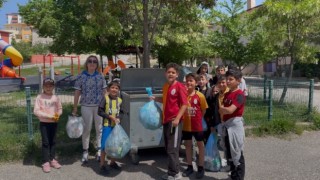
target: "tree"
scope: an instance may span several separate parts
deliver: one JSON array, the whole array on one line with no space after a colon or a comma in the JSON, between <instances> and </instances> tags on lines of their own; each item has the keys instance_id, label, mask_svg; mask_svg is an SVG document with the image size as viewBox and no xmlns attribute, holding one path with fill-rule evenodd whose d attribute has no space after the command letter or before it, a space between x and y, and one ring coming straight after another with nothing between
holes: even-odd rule
<instances>
[{"instance_id":1,"label":"tree","mask_svg":"<svg viewBox=\"0 0 320 180\"><path fill-rule=\"evenodd\" d=\"M99 0L94 1L88 0L30 0L28 4L20 7L20 13L25 19L27 23L32 25L39 30L40 36L50 37L54 39L51 49L53 52L62 53L66 52L81 53L95 52L102 55L107 55L109 60L121 47L130 45L138 47L143 46L142 67L150 67L150 54L154 42L160 29L164 27L177 28L183 28L180 26L174 26L165 22L172 18L181 19L191 17L196 17L193 11L189 11L189 7L197 5L205 8L215 3L212 1L203 1L195 0L183 2L182 1L160 0L127 1Z\"/></svg>"},{"instance_id":2,"label":"tree","mask_svg":"<svg viewBox=\"0 0 320 180\"><path fill-rule=\"evenodd\" d=\"M194 24L197 19L199 14L195 14L194 7L206 9L215 6L215 1L199 0L182 1L162 0L148 0L138 1L134 0L136 1L132 1L133 12L135 15L134 24L139 25L134 27L134 33L137 37L141 37L142 33L142 40L141 40L144 52L142 56L142 67L150 67L150 55L152 48L155 43L160 46L157 47L162 47L162 50L166 49L168 47L163 47L166 43L175 46L178 44L175 41L162 36L166 32L170 35L171 33L175 34L174 31L181 30L184 26L188 26ZM182 23L187 21L187 24ZM161 42L154 42L158 40ZM171 31L165 31L170 29ZM180 57L178 61L181 61Z\"/></svg>"},{"instance_id":3,"label":"tree","mask_svg":"<svg viewBox=\"0 0 320 180\"><path fill-rule=\"evenodd\" d=\"M290 63L287 75L287 79L280 99L280 103L283 103L287 92L288 84L292 80L293 67L296 62L310 62L315 61L315 57L316 47L310 43L310 35L314 33L319 26L319 22L318 18L320 14L320 0L287 0L283 1L273 0L267 0L259 11L257 11L261 16L265 16L266 20L263 25L267 32L268 40L271 45L276 48L281 49L281 51L275 50L278 55L290 58Z\"/></svg>"},{"instance_id":4,"label":"tree","mask_svg":"<svg viewBox=\"0 0 320 180\"><path fill-rule=\"evenodd\" d=\"M4 6L3 5L7 0L0 0L0 7Z\"/></svg>"},{"instance_id":5,"label":"tree","mask_svg":"<svg viewBox=\"0 0 320 180\"><path fill-rule=\"evenodd\" d=\"M110 60L123 43L123 29L119 18L122 12L118 9L122 7L118 4L114 5L114 0L107 3L103 0L92 1L84 0L45 0L31 0L24 6L20 6L19 11L27 23L32 25L38 30L40 36L53 38L53 42L51 47L51 51L60 54L67 52L80 54L83 53L90 53L94 52L101 55L106 55Z\"/></svg>"},{"instance_id":6,"label":"tree","mask_svg":"<svg viewBox=\"0 0 320 180\"><path fill-rule=\"evenodd\" d=\"M192 65L194 61L199 60L203 60L213 56L212 49L208 45L206 39L209 24L204 17L205 11L196 4L186 6L182 4L178 4L174 8L176 12L172 14L168 13L166 14L171 17L166 18L161 22L162 26L159 27L159 31L155 40L155 45L153 53L158 59L159 63L163 66L172 61L181 64L184 62L189 63ZM183 13L187 11L190 13ZM175 16L171 15L174 14Z\"/></svg>"},{"instance_id":7,"label":"tree","mask_svg":"<svg viewBox=\"0 0 320 180\"><path fill-rule=\"evenodd\" d=\"M240 0L231 0L231 2L229 5L226 1L218 3L218 9L212 10L211 18L215 29L210 38L209 41L215 51L217 51L217 55L224 61L230 61L236 64L239 69L246 67L249 63L257 63L266 61L270 58L270 54L267 47L265 44L266 39L263 30L260 25L262 20L251 21L250 14L243 11L245 3Z\"/></svg>"},{"instance_id":8,"label":"tree","mask_svg":"<svg viewBox=\"0 0 320 180\"><path fill-rule=\"evenodd\" d=\"M32 54L32 49L31 42L26 42L22 41L20 42L16 42L14 38L12 41L12 46L14 46L21 54L22 55L25 62L30 62Z\"/></svg>"}]
</instances>

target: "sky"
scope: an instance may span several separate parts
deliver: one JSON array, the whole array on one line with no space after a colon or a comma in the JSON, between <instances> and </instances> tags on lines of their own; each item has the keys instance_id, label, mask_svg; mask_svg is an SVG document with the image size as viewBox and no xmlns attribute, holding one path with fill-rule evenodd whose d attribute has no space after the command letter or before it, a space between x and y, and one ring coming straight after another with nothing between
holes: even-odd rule
<instances>
[{"instance_id":1,"label":"sky","mask_svg":"<svg viewBox=\"0 0 320 180\"><path fill-rule=\"evenodd\" d=\"M7 23L6 20L6 14L11 13L16 13L18 12L18 8L17 4L24 5L29 1L27 0L7 0L7 3L6 1L1 9L0 7L0 29L3 29L3 25ZM265 0L256 0L256 5L258 5L262 4ZM217 0L220 1L222 0ZM231 0L226 0L229 1Z\"/></svg>"},{"instance_id":2,"label":"sky","mask_svg":"<svg viewBox=\"0 0 320 180\"><path fill-rule=\"evenodd\" d=\"M18 5L16 4L24 5L29 1L27 0L6 0L8 1L4 3L2 8L0 8L0 29L3 29L3 25L7 23L6 16L6 14L11 13L17 13L18 11Z\"/></svg>"}]
</instances>

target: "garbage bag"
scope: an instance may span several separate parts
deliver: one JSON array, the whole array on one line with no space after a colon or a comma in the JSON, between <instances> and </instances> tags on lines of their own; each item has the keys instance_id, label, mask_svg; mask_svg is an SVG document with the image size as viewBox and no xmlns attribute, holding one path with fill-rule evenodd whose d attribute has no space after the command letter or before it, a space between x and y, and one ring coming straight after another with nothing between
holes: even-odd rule
<instances>
[{"instance_id":1,"label":"garbage bag","mask_svg":"<svg viewBox=\"0 0 320 180\"><path fill-rule=\"evenodd\" d=\"M207 143L205 147L205 157L204 168L207 170L215 172L220 171L221 167L221 160L219 152L217 146L217 136L213 133L211 133L208 139Z\"/></svg>"},{"instance_id":2,"label":"garbage bag","mask_svg":"<svg viewBox=\"0 0 320 180\"><path fill-rule=\"evenodd\" d=\"M204 118L202 118L202 125L203 131L207 131L208 127L206 122Z\"/></svg>"},{"instance_id":3,"label":"garbage bag","mask_svg":"<svg viewBox=\"0 0 320 180\"><path fill-rule=\"evenodd\" d=\"M68 116L68 121L66 127L67 133L70 138L78 138L82 135L83 131L83 120L81 116L80 117L74 116Z\"/></svg>"},{"instance_id":4,"label":"garbage bag","mask_svg":"<svg viewBox=\"0 0 320 180\"><path fill-rule=\"evenodd\" d=\"M131 144L128 136L120 124L116 124L110 134L106 141L105 146L105 151L109 157L119 159L123 158L129 151L131 147Z\"/></svg>"},{"instance_id":5,"label":"garbage bag","mask_svg":"<svg viewBox=\"0 0 320 180\"><path fill-rule=\"evenodd\" d=\"M154 130L160 128L162 124L162 114L160 106L162 106L160 103L158 104L153 100L143 105L143 106L140 110L139 117L140 117L139 119L142 125L147 129Z\"/></svg>"}]
</instances>

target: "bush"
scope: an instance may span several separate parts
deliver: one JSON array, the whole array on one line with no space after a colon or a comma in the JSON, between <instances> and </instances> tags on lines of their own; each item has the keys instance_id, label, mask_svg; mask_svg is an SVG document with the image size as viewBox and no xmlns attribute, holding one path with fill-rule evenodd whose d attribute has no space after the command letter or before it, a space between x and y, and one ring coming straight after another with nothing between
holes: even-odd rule
<instances>
[{"instance_id":1,"label":"bush","mask_svg":"<svg viewBox=\"0 0 320 180\"><path fill-rule=\"evenodd\" d=\"M273 120L261 124L261 125L256 128L253 129L252 133L259 136L268 135L283 135L291 132L293 133L300 134L302 133L300 129L296 127L295 121L285 120Z\"/></svg>"},{"instance_id":2,"label":"bush","mask_svg":"<svg viewBox=\"0 0 320 180\"><path fill-rule=\"evenodd\" d=\"M318 113L313 113L312 116L313 123L316 128L316 129L320 129L320 114Z\"/></svg>"}]
</instances>

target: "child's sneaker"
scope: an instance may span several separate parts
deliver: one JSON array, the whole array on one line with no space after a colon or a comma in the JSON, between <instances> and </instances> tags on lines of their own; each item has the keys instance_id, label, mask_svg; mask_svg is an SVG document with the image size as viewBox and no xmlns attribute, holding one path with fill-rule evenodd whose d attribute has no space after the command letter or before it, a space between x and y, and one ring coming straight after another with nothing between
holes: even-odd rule
<instances>
[{"instance_id":1,"label":"child's sneaker","mask_svg":"<svg viewBox=\"0 0 320 180\"><path fill-rule=\"evenodd\" d=\"M50 166L56 169L60 169L61 167L62 166L58 163L59 162L54 159L50 162Z\"/></svg>"},{"instance_id":2,"label":"child's sneaker","mask_svg":"<svg viewBox=\"0 0 320 180\"><path fill-rule=\"evenodd\" d=\"M190 167L189 165L188 167L182 174L183 177L187 177L191 175L193 172L193 167L192 166Z\"/></svg>"},{"instance_id":3,"label":"child's sneaker","mask_svg":"<svg viewBox=\"0 0 320 180\"><path fill-rule=\"evenodd\" d=\"M111 162L110 165L110 167L116 170L121 170L121 167L115 162Z\"/></svg>"},{"instance_id":4,"label":"child's sneaker","mask_svg":"<svg viewBox=\"0 0 320 180\"><path fill-rule=\"evenodd\" d=\"M100 174L105 175L109 174L109 169L104 165L100 167Z\"/></svg>"},{"instance_id":5,"label":"child's sneaker","mask_svg":"<svg viewBox=\"0 0 320 180\"><path fill-rule=\"evenodd\" d=\"M100 162L101 154L101 149L98 149L97 153L96 154L96 160Z\"/></svg>"},{"instance_id":6,"label":"child's sneaker","mask_svg":"<svg viewBox=\"0 0 320 180\"><path fill-rule=\"evenodd\" d=\"M47 162L43 164L42 167L43 172L48 173L51 171L50 164L51 163Z\"/></svg>"},{"instance_id":7,"label":"child's sneaker","mask_svg":"<svg viewBox=\"0 0 320 180\"><path fill-rule=\"evenodd\" d=\"M81 159L82 163L87 163L88 161L88 152L89 151L85 150L83 152L82 161Z\"/></svg>"},{"instance_id":8,"label":"child's sneaker","mask_svg":"<svg viewBox=\"0 0 320 180\"><path fill-rule=\"evenodd\" d=\"M201 169L199 169L196 174L196 178L198 179L202 179L204 176L205 172L203 168Z\"/></svg>"}]
</instances>

